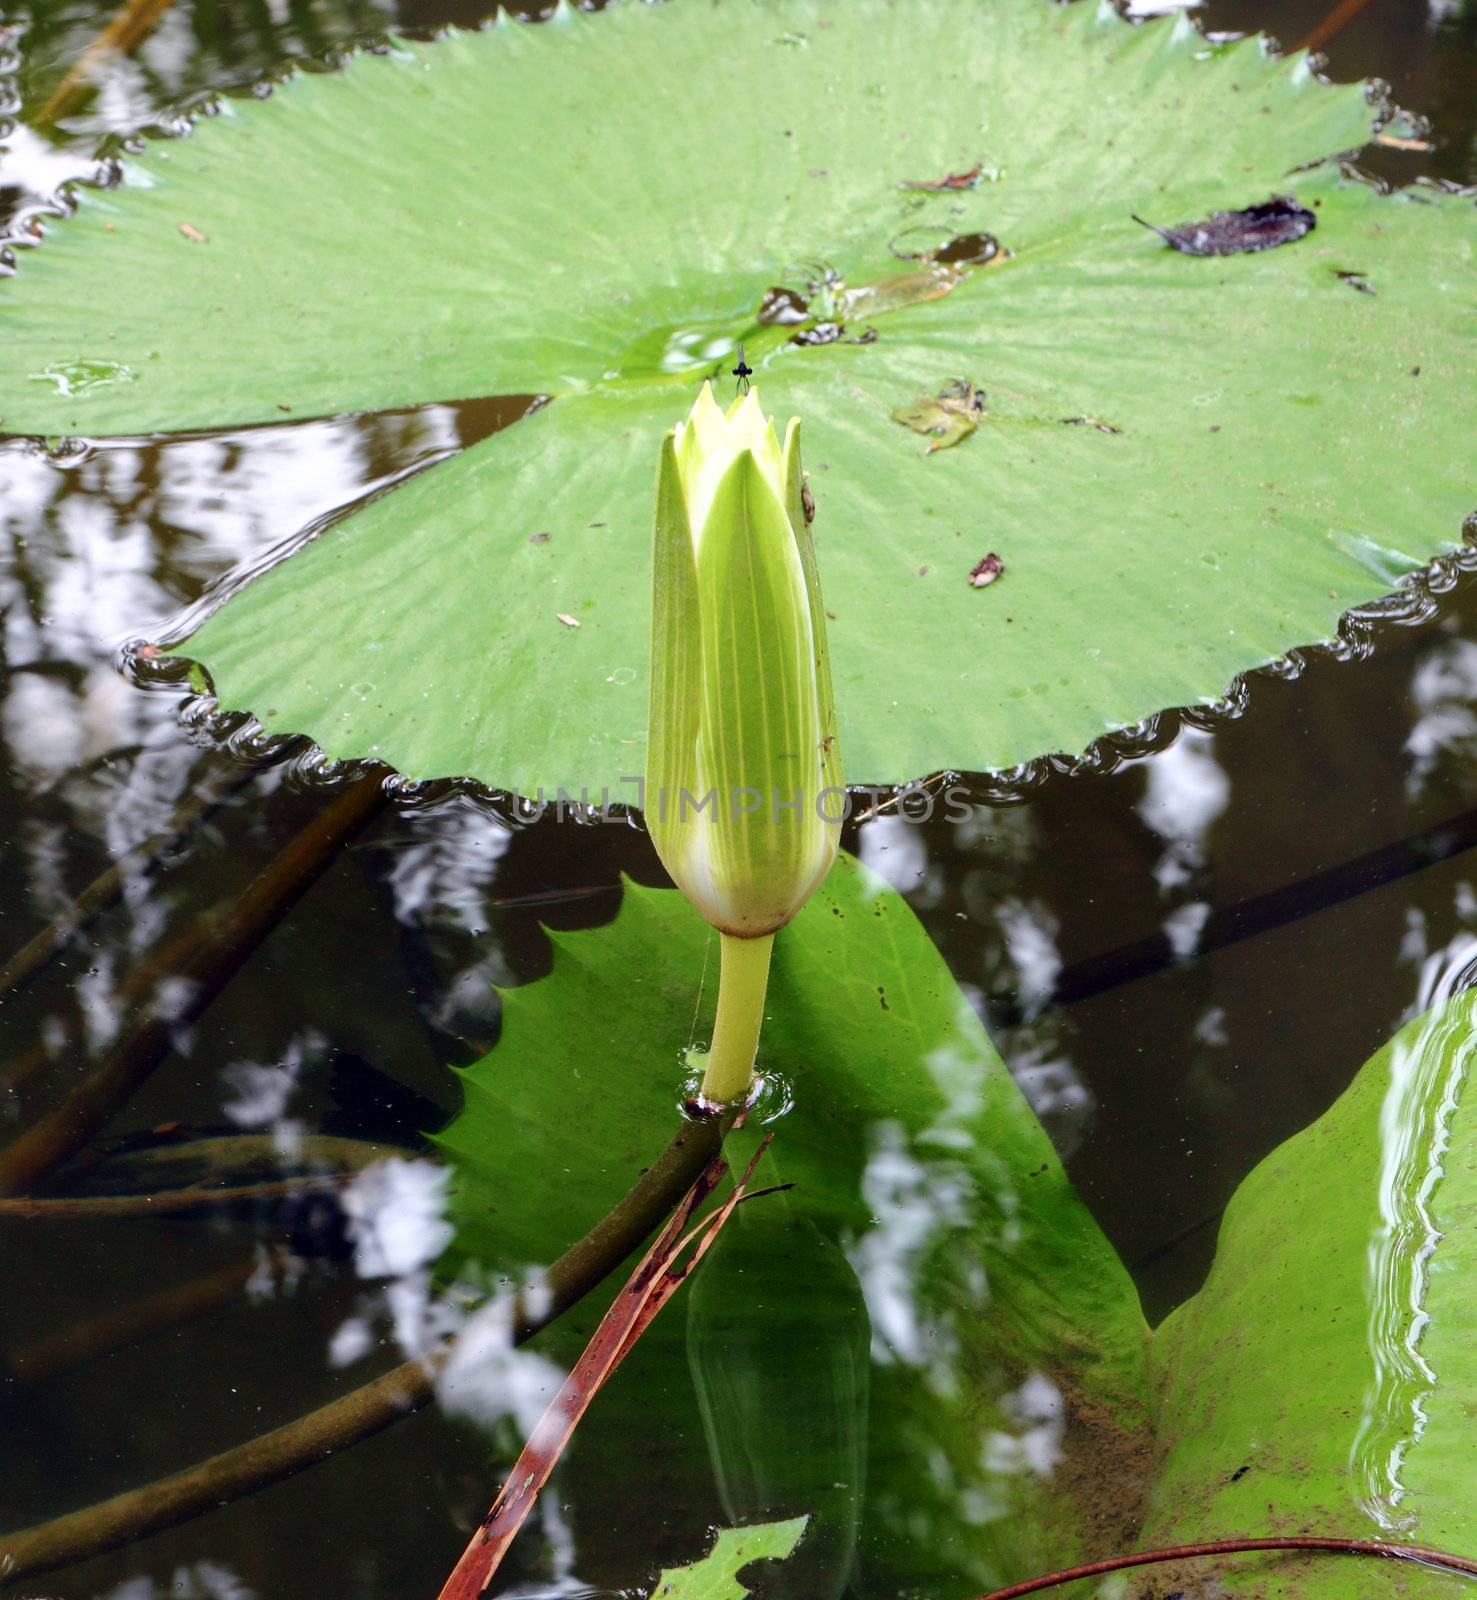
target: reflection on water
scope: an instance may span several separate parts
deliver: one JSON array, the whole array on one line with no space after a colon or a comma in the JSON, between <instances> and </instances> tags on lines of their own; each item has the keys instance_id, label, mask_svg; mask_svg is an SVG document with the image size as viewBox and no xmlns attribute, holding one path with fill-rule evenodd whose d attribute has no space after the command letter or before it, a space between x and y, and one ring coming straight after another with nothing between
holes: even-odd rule
<instances>
[{"instance_id":1,"label":"reflection on water","mask_svg":"<svg viewBox=\"0 0 1477 1600\"><path fill-rule=\"evenodd\" d=\"M1404 744L1410 761L1406 787L1414 799L1443 767L1458 774L1471 773L1477 740L1477 642L1462 638L1450 638L1427 654L1411 677L1411 695L1416 715Z\"/></svg>"},{"instance_id":2,"label":"reflection on water","mask_svg":"<svg viewBox=\"0 0 1477 1600\"><path fill-rule=\"evenodd\" d=\"M1350 1463L1363 1507L1389 1533L1409 1533L1418 1523L1406 1506L1405 1458L1426 1432L1428 1399L1441 1380L1421 1348L1430 1320L1427 1306L1432 1261L1443 1236L1431 1213L1432 1198L1444 1174L1452 1117L1477 1055L1477 1040L1462 1018L1436 1016L1397 1046L1390 1056L1390 1079L1380 1114L1379 1221L1368 1248L1369 1347L1373 1373ZM1438 1007L1477 980L1477 937L1465 935L1423 960L1413 1016Z\"/></svg>"},{"instance_id":3,"label":"reflection on water","mask_svg":"<svg viewBox=\"0 0 1477 1600\"><path fill-rule=\"evenodd\" d=\"M857 1574L857 1544L864 1504L869 1432L869 1318L858 1274L836 1245L777 1195L741 1207L694 1277L687 1296L685 1344L718 1496L729 1524L736 1526L803 1515L811 1518L799 1550L776 1579L773 1595L791 1600L839 1600Z\"/></svg>"},{"instance_id":4,"label":"reflection on water","mask_svg":"<svg viewBox=\"0 0 1477 1600\"><path fill-rule=\"evenodd\" d=\"M104 1600L258 1600L257 1592L243 1583L230 1569L208 1560L202 1560L190 1566L180 1566L161 1586L146 1577L129 1580L109 1591Z\"/></svg>"},{"instance_id":5,"label":"reflection on water","mask_svg":"<svg viewBox=\"0 0 1477 1600\"><path fill-rule=\"evenodd\" d=\"M1228 803L1230 781L1214 755L1214 735L1205 730L1186 726L1174 743L1147 763L1145 794L1138 808L1141 818L1165 843L1153 873L1163 896L1173 904L1162 923L1173 957L1183 961L1194 955L1212 905L1197 892L1204 886L1207 834Z\"/></svg>"}]
</instances>

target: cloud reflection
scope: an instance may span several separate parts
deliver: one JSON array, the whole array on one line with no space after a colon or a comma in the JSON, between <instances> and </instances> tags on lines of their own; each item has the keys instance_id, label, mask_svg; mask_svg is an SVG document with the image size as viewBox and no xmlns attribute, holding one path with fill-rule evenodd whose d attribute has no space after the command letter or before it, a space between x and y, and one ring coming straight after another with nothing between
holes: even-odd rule
<instances>
[{"instance_id":1,"label":"cloud reflection","mask_svg":"<svg viewBox=\"0 0 1477 1600\"><path fill-rule=\"evenodd\" d=\"M1477 936L1464 934L1423 960L1414 1014L1434 1011L1413 1038L1399 1042L1391 1053L1389 1081L1380 1114L1379 1220L1369 1241L1366 1267L1371 1373L1361 1423L1351 1450L1350 1467L1363 1508L1388 1533L1408 1533L1419 1520L1406 1506L1405 1460L1426 1431L1429 1399L1441 1381L1421 1347L1430 1318L1427 1307L1433 1260L1443 1236L1432 1214L1433 1197L1444 1175L1452 1118L1477 1056L1477 1040L1462 1018L1441 1014L1446 1001L1471 986L1477 971Z\"/></svg>"}]
</instances>

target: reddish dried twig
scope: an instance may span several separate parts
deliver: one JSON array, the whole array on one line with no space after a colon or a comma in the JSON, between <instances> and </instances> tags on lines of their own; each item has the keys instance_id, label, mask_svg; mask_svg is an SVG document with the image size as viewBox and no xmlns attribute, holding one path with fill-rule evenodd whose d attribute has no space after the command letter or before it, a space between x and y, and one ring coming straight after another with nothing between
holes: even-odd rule
<instances>
[{"instance_id":1,"label":"reddish dried twig","mask_svg":"<svg viewBox=\"0 0 1477 1600\"><path fill-rule=\"evenodd\" d=\"M730 1195L709 1217L688 1231L688 1224L727 1171L723 1152L716 1154L690 1188L601 1321L576 1364L539 1421L487 1515L440 1592L438 1600L474 1600L483 1594L592 1399L704 1254L745 1194L745 1189L773 1135L766 1135ZM685 1262L678 1262L690 1244L693 1252Z\"/></svg>"},{"instance_id":2,"label":"reddish dried twig","mask_svg":"<svg viewBox=\"0 0 1477 1600\"><path fill-rule=\"evenodd\" d=\"M1477 1576L1477 1561L1418 1546L1315 1536L1291 1536L1287 1537L1226 1540L1152 1550L1113 1557L1025 1580L991 1592L980 1600L1014 1600L1071 1582L1136 1567L1181 1560L1259 1552L1308 1551L1406 1561Z\"/></svg>"}]
</instances>

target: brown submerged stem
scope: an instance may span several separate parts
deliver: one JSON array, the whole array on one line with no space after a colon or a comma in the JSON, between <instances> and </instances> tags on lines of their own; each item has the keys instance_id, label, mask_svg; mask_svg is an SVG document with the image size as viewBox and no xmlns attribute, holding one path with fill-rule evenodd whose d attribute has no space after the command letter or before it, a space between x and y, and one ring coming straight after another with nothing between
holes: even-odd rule
<instances>
[{"instance_id":1,"label":"brown submerged stem","mask_svg":"<svg viewBox=\"0 0 1477 1600\"><path fill-rule=\"evenodd\" d=\"M278 1482L387 1427L431 1401L437 1375L455 1347L454 1341L425 1358L406 1362L333 1402L183 1471L33 1527L0 1537L0 1585L82 1560L168 1528ZM532 1295L520 1295L515 1303L512 1342L522 1344L598 1285L663 1219L717 1153L728 1127L724 1122L686 1124L663 1153L607 1215L548 1268Z\"/></svg>"},{"instance_id":2,"label":"brown submerged stem","mask_svg":"<svg viewBox=\"0 0 1477 1600\"><path fill-rule=\"evenodd\" d=\"M385 803L381 773L372 773L345 790L302 830L229 906L206 915L173 940L123 986L119 1000L142 1007L164 975L189 984L188 998L167 1014L149 1014L110 1047L101 1060L75 1088L0 1153L0 1196L24 1194L87 1145L168 1054L177 1028L197 1018L228 983L237 970L336 857L343 844L367 824Z\"/></svg>"},{"instance_id":3,"label":"brown submerged stem","mask_svg":"<svg viewBox=\"0 0 1477 1600\"><path fill-rule=\"evenodd\" d=\"M1477 1561L1428 1548L1322 1536L1291 1536L1225 1540L1165 1548L1112 1557L1026 1580L990 1592L980 1600L1015 1600L1072 1582L1144 1566L1175 1561L1262 1552L1314 1552L1412 1562L1477 1577Z\"/></svg>"},{"instance_id":4,"label":"brown submerged stem","mask_svg":"<svg viewBox=\"0 0 1477 1600\"><path fill-rule=\"evenodd\" d=\"M174 0L127 0L72 66L35 119L38 126L49 126L76 106L95 86L93 79L98 68L108 57L128 55L151 30Z\"/></svg>"},{"instance_id":5,"label":"brown submerged stem","mask_svg":"<svg viewBox=\"0 0 1477 1600\"><path fill-rule=\"evenodd\" d=\"M181 1215L240 1202L294 1198L306 1195L339 1192L355 1175L346 1173L265 1181L257 1183L215 1187L195 1186L138 1195L90 1195L0 1196L0 1218L15 1217L30 1220L83 1221Z\"/></svg>"},{"instance_id":6,"label":"brown submerged stem","mask_svg":"<svg viewBox=\"0 0 1477 1600\"><path fill-rule=\"evenodd\" d=\"M238 1301L259 1266L254 1259L248 1258L208 1274L187 1281L42 1338L11 1353L8 1363L10 1372L25 1382L40 1382Z\"/></svg>"}]
</instances>

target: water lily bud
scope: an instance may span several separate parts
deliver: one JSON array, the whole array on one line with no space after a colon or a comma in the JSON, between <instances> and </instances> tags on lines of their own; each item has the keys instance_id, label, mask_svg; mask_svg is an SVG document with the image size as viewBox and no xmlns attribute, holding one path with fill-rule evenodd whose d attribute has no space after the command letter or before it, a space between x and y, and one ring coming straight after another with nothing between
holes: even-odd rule
<instances>
[{"instance_id":1,"label":"water lily bud","mask_svg":"<svg viewBox=\"0 0 1477 1600\"><path fill-rule=\"evenodd\" d=\"M738 939L763 938L793 918L830 868L837 850L845 799L822 609L799 452L799 420L790 420L782 447L753 389L724 413L705 384L687 420L663 442L655 518L653 650L645 803L647 825L665 867L710 924Z\"/></svg>"}]
</instances>

